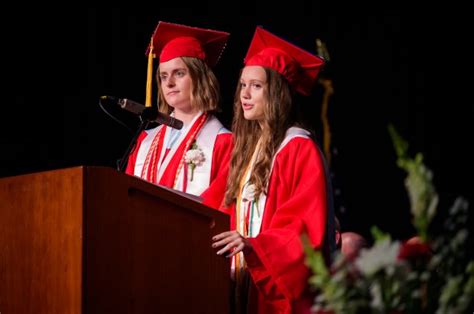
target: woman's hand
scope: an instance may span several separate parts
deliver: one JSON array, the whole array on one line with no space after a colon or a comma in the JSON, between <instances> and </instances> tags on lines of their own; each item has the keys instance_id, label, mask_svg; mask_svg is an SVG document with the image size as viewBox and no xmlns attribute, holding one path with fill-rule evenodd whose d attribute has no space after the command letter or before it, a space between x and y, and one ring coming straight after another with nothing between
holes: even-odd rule
<instances>
[{"instance_id":1,"label":"woman's hand","mask_svg":"<svg viewBox=\"0 0 474 314\"><path fill-rule=\"evenodd\" d=\"M249 240L241 235L240 233L234 230L235 231L224 232L213 237L212 239L214 242L211 246L220 250L216 251L219 256L227 252L230 252L225 257L231 257L242 251L245 253L253 249Z\"/></svg>"}]
</instances>

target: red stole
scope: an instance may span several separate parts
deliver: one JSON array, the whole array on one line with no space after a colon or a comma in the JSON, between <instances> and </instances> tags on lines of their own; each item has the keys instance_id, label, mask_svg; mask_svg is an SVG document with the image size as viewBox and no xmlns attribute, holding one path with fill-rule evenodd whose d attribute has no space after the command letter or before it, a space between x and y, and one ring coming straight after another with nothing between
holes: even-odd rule
<instances>
[{"instance_id":1,"label":"red stole","mask_svg":"<svg viewBox=\"0 0 474 314\"><path fill-rule=\"evenodd\" d=\"M184 160L185 153L188 151L202 127L207 119L207 114L205 112L195 120L193 124L187 132L184 138L174 152L173 156L168 156L168 151L164 155L161 161L160 160L162 150L166 150L164 143L165 136L168 129L166 126L162 126L155 136L146 157L143 167L141 177L150 182L171 188L175 188L177 178L185 163ZM167 158L171 158L162 174L161 178L158 178L158 172L163 163Z\"/></svg>"}]
</instances>

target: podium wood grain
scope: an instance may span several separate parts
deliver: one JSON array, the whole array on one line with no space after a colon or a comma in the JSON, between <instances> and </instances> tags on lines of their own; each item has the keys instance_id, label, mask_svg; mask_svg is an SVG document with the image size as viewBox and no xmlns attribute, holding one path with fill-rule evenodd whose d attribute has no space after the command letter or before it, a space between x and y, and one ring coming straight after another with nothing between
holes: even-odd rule
<instances>
[{"instance_id":1,"label":"podium wood grain","mask_svg":"<svg viewBox=\"0 0 474 314\"><path fill-rule=\"evenodd\" d=\"M12 313L228 313L230 292L229 261L223 257L217 256L211 246L211 235L227 230L229 225L229 217L186 197L108 168L81 166L0 179L0 310L1 314Z\"/></svg>"}]
</instances>

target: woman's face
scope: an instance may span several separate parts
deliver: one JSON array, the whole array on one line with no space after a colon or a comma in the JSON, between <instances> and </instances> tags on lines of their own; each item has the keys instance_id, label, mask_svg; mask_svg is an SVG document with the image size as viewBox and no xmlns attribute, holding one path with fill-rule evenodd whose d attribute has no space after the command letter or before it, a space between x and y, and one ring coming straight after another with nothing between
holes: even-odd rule
<instances>
[{"instance_id":1,"label":"woman's face","mask_svg":"<svg viewBox=\"0 0 474 314\"><path fill-rule=\"evenodd\" d=\"M240 80L240 99L245 119L250 120L262 121L264 118L264 108L267 104L266 93L265 93L267 84L266 73L263 67L259 66L247 66L243 68Z\"/></svg>"},{"instance_id":2,"label":"woman's face","mask_svg":"<svg viewBox=\"0 0 474 314\"><path fill-rule=\"evenodd\" d=\"M192 109L191 104L192 80L187 67L181 58L178 57L165 62L160 63L159 68L159 75L162 92L167 103L176 110L184 111L188 111Z\"/></svg>"}]
</instances>

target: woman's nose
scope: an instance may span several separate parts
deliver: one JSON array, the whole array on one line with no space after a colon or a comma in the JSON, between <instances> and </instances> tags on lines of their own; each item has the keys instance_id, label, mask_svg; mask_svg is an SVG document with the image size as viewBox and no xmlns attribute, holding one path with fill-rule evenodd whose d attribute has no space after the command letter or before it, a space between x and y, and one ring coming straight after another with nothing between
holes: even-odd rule
<instances>
[{"instance_id":1,"label":"woman's nose","mask_svg":"<svg viewBox=\"0 0 474 314\"><path fill-rule=\"evenodd\" d=\"M250 93L248 91L247 87L242 87L241 90L241 96L246 99L250 98Z\"/></svg>"},{"instance_id":2,"label":"woman's nose","mask_svg":"<svg viewBox=\"0 0 474 314\"><path fill-rule=\"evenodd\" d=\"M175 81L173 77L169 77L166 82L167 86L173 86L175 85Z\"/></svg>"}]
</instances>

